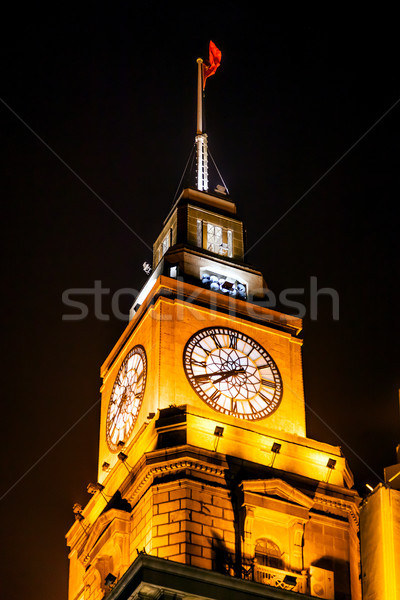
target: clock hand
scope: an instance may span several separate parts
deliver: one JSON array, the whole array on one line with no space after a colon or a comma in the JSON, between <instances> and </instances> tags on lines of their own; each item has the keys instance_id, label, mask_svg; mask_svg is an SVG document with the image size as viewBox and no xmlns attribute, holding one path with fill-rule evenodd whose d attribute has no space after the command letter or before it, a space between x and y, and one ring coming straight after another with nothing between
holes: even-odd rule
<instances>
[{"instance_id":1,"label":"clock hand","mask_svg":"<svg viewBox=\"0 0 400 600\"><path fill-rule=\"evenodd\" d=\"M213 382L214 384L222 381L234 375L236 375L240 373L245 373L245 369L235 369L237 370L232 370L224 373L219 379L213 380Z\"/></svg>"},{"instance_id":2,"label":"clock hand","mask_svg":"<svg viewBox=\"0 0 400 600\"><path fill-rule=\"evenodd\" d=\"M123 406L126 404L127 398L127 397L125 390L120 401L117 412L116 413L113 418L114 424L116 425L118 418L121 412Z\"/></svg>"},{"instance_id":3,"label":"clock hand","mask_svg":"<svg viewBox=\"0 0 400 600\"><path fill-rule=\"evenodd\" d=\"M212 379L213 383L220 381L229 377L236 374L245 372L245 369L241 368L242 369L236 369L229 371L217 371L210 373L202 374L194 376L194 379L197 381L205 380L205 381L209 380L213 377L218 375L222 376L221 379L215 380Z\"/></svg>"}]
</instances>

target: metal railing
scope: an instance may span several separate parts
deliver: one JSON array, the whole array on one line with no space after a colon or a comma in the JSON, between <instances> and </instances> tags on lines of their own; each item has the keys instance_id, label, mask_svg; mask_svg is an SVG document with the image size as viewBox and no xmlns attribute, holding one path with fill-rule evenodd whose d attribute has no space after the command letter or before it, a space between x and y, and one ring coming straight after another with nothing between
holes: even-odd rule
<instances>
[{"instance_id":1,"label":"metal railing","mask_svg":"<svg viewBox=\"0 0 400 600\"><path fill-rule=\"evenodd\" d=\"M254 581L275 587L300 593L307 593L307 575L288 571L257 564L254 567Z\"/></svg>"}]
</instances>

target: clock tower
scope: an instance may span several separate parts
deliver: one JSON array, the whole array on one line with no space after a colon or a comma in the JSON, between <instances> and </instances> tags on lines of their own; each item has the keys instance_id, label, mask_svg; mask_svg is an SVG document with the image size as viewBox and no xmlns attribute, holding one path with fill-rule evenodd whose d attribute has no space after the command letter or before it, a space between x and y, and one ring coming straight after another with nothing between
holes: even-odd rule
<instances>
[{"instance_id":1,"label":"clock tower","mask_svg":"<svg viewBox=\"0 0 400 600\"><path fill-rule=\"evenodd\" d=\"M206 69L198 60L199 96L195 181L183 189L167 217L153 246L153 271L130 311L130 321L102 366L99 459L97 481L87 487L93 495L86 507L74 506L75 522L66 536L70 552L69 600L170 598L191 600L205 598L291 598L296 593L305 597L360 599L358 525L358 494L352 490L353 478L340 448L307 438L301 355L301 320L265 307L262 302L266 287L262 274L245 261L244 228L235 203L223 185L209 190L207 137L199 117ZM210 69L218 56L210 45Z\"/></svg>"}]
</instances>

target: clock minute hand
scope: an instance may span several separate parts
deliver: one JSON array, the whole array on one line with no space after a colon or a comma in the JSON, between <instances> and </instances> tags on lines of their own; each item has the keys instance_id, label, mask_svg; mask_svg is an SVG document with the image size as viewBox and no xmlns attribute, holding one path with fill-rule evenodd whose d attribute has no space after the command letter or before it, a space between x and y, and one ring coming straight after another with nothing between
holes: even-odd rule
<instances>
[{"instance_id":1,"label":"clock minute hand","mask_svg":"<svg viewBox=\"0 0 400 600\"><path fill-rule=\"evenodd\" d=\"M236 369L229 371L217 371L210 373L206 373L193 376L196 381L207 381L211 380L214 383L225 379L233 375L240 373L244 373L246 369L240 368L242 369ZM223 376L217 380L212 378L216 376Z\"/></svg>"},{"instance_id":2,"label":"clock minute hand","mask_svg":"<svg viewBox=\"0 0 400 600\"><path fill-rule=\"evenodd\" d=\"M126 389L126 385L124 391L124 392L122 395L116 414L114 414L113 419L114 423L116 424L122 409L125 404L126 404L127 400Z\"/></svg>"},{"instance_id":3,"label":"clock minute hand","mask_svg":"<svg viewBox=\"0 0 400 600\"><path fill-rule=\"evenodd\" d=\"M234 375L245 372L245 369L241 368L243 369L237 369L226 372L218 379L214 380L213 381L214 384L222 381ZM217 373L213 373L214 376ZM222 372L218 373L219 374Z\"/></svg>"}]
</instances>

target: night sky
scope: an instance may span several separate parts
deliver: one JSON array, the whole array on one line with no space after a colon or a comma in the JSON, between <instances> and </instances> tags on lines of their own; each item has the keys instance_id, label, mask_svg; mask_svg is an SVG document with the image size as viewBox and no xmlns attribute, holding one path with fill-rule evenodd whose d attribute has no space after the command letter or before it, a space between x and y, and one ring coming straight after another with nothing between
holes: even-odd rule
<instances>
[{"instance_id":1,"label":"night sky","mask_svg":"<svg viewBox=\"0 0 400 600\"><path fill-rule=\"evenodd\" d=\"M2 474L2 597L9 599L59 600L67 597L68 562L64 536L73 522L72 503L88 503L87 484L96 480L99 425L99 368L127 323L111 315L111 297L122 288L140 289L147 280L141 264L151 260L151 247L170 208L193 142L196 122L196 57L206 57L210 38L222 51L222 66L207 83L207 127L211 152L246 225L250 263L261 270L274 293L289 288L305 288L304 367L308 436L342 447L356 478L358 491L365 495L365 482L376 485L386 465L395 463L395 445L400 441L398 349L398 241L400 92L397 31L387 23L363 25L308 25L306 15L300 24L271 23L255 11L236 8L233 2L195 11L176 3L149 3L74 9L67 4L50 10L34 7L30 15L19 7L2 22L1 117L2 229ZM73 312L62 303L63 292L71 288L93 288L95 280L111 291L103 296L102 311L110 320L95 319L93 299L87 295L89 314L83 321L62 321L63 314ZM333 320L329 298L321 298L317 320L311 320L308 311L310 277L317 277L318 287L334 287L340 297L340 319ZM124 296L119 309L126 314L133 298Z\"/></svg>"}]
</instances>

